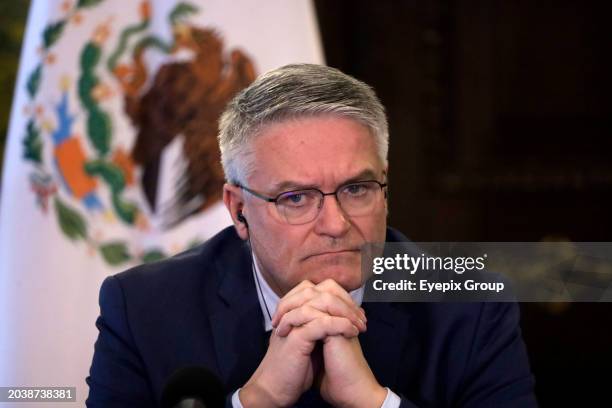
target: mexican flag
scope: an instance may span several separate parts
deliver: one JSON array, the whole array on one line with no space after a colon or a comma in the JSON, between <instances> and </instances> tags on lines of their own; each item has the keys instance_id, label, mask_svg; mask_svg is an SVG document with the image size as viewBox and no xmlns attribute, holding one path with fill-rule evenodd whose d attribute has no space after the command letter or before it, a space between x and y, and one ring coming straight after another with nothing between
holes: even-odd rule
<instances>
[{"instance_id":1,"label":"mexican flag","mask_svg":"<svg viewBox=\"0 0 612 408\"><path fill-rule=\"evenodd\" d=\"M97 334L94 324L98 313L98 291L103 278L138 264L159 260L203 242L231 222L220 200L223 181L216 138L218 116L229 99L262 72L292 62L323 62L313 5L307 0L197 0L179 1L157 0L33 0L30 11L11 116L0 199L0 386L76 386L78 405L82 405L88 391L85 383Z\"/></svg>"}]
</instances>

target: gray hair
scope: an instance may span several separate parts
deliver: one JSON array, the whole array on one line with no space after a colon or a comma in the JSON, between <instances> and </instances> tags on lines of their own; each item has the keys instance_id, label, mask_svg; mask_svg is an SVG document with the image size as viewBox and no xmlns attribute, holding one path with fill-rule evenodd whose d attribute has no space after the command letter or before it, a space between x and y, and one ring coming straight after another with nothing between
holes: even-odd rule
<instances>
[{"instance_id":1,"label":"gray hair","mask_svg":"<svg viewBox=\"0 0 612 408\"><path fill-rule=\"evenodd\" d=\"M230 183L244 183L252 168L249 164L250 141L264 126L290 119L330 114L355 120L369 128L375 140L379 156L383 164L387 165L388 143L388 125L384 108L372 88L366 84L331 67L311 64L295 64L282 67L265 73L231 100L220 119L218 139L221 153L221 160L226 179Z\"/></svg>"}]
</instances>

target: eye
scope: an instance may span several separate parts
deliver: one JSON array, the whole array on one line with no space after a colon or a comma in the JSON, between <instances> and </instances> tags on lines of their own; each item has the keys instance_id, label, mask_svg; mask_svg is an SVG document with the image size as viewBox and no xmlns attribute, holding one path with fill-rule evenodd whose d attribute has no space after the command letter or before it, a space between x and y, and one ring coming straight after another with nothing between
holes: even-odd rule
<instances>
[{"instance_id":1,"label":"eye","mask_svg":"<svg viewBox=\"0 0 612 408\"><path fill-rule=\"evenodd\" d=\"M288 196L287 195L287 200L294 204L299 204L302 200L303 202L303 194L301 193L295 193L297 194L292 194Z\"/></svg>"},{"instance_id":2,"label":"eye","mask_svg":"<svg viewBox=\"0 0 612 408\"><path fill-rule=\"evenodd\" d=\"M279 197L278 202L281 205L292 208L297 208L305 206L309 204L313 199L312 194L307 191L295 191L293 192L289 192L284 194Z\"/></svg>"},{"instance_id":3,"label":"eye","mask_svg":"<svg viewBox=\"0 0 612 408\"><path fill-rule=\"evenodd\" d=\"M368 189L368 188L365 184L361 183L358 183L354 184L348 185L343 189L345 193L351 196L360 196L367 193Z\"/></svg>"}]
</instances>

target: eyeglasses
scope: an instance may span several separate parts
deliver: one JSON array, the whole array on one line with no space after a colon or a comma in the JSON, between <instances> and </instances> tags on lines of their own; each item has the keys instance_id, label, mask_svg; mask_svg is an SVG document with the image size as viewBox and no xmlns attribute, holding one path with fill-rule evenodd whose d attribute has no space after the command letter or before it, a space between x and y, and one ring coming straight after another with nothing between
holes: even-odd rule
<instances>
[{"instance_id":1,"label":"eyeglasses","mask_svg":"<svg viewBox=\"0 0 612 408\"><path fill-rule=\"evenodd\" d=\"M274 203L279 214L288 224L297 225L308 223L314 220L318 215L322 207L325 196L334 195L342 210L349 216L362 216L371 214L379 201L383 191L387 187L387 183L381 183L375 180L367 180L347 184L340 186L334 192L326 193L314 188L288 191L281 193L275 197L268 197L239 184L237 186L256 197L269 202Z\"/></svg>"}]
</instances>

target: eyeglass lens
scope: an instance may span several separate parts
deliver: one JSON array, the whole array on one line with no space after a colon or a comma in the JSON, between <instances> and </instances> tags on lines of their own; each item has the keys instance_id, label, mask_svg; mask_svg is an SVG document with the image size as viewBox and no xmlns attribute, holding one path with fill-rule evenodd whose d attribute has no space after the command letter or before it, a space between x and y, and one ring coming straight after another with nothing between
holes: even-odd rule
<instances>
[{"instance_id":1,"label":"eyeglass lens","mask_svg":"<svg viewBox=\"0 0 612 408\"><path fill-rule=\"evenodd\" d=\"M298 224L310 222L316 218L323 204L324 194L316 189L305 189L281 194L277 199L276 206L279 212L289 224ZM345 213L350 216L359 216L366 215L372 211L382 191L381 187L377 182L371 181L350 184L340 187L335 193L340 206Z\"/></svg>"}]
</instances>

